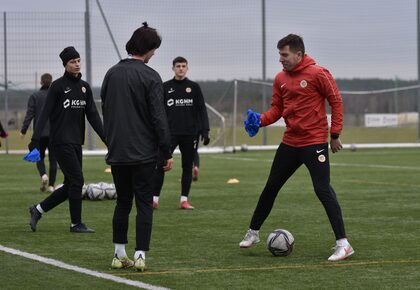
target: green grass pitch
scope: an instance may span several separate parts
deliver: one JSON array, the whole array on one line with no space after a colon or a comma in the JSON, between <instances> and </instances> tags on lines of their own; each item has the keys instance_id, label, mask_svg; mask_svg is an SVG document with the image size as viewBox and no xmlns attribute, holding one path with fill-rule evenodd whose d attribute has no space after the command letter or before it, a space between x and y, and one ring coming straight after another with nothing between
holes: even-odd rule
<instances>
[{"instance_id":1,"label":"green grass pitch","mask_svg":"<svg viewBox=\"0 0 420 290\"><path fill-rule=\"evenodd\" d=\"M25 163L19 155L0 155L0 245L62 261L66 263L154 285L176 289L420 289L420 149L372 149L353 152L347 150L330 155L332 183L342 207L348 237L355 250L355 255L346 261L331 263L327 261L334 243L334 237L325 213L313 190L309 175L305 167L301 167L280 192L270 215L260 231L261 243L250 249L240 251L238 244L247 230L252 213L268 175L275 151L254 151L220 154L202 154L200 179L192 185L190 201L197 208L192 211L178 210L181 171L179 155L175 156L175 169L167 174L158 210L154 211L154 224L150 251L147 255L148 272L138 273L132 270L110 270L113 253L111 222L115 201L83 201L83 221L97 231L94 235L69 234L69 215L67 202L45 214L38 224L38 232L32 233L29 227L28 206L43 199L46 195L39 192L39 181L34 164ZM50 266L0 251L0 267L1 289L135 289L129 286ZM289 257L273 257L265 247L266 236L275 228L285 228L295 236L295 249ZM84 157L85 183L112 182L111 174L103 172L106 167L103 157ZM135 208L130 219L128 253L131 257L134 252L134 226ZM239 184L226 184L229 178L238 178ZM59 171L58 184L63 180Z\"/></svg>"}]
</instances>

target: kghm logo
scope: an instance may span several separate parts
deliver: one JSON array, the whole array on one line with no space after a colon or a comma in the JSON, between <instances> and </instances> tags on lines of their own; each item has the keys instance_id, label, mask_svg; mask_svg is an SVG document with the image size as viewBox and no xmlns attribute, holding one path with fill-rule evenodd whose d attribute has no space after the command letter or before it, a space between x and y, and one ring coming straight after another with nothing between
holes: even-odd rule
<instances>
[{"instance_id":1,"label":"kghm logo","mask_svg":"<svg viewBox=\"0 0 420 290\"><path fill-rule=\"evenodd\" d=\"M177 99L175 102L177 106L185 106L192 105L193 103L193 99Z\"/></svg>"},{"instance_id":2,"label":"kghm logo","mask_svg":"<svg viewBox=\"0 0 420 290\"><path fill-rule=\"evenodd\" d=\"M167 102L167 106L169 107L173 105L174 104L174 100L173 99L169 99Z\"/></svg>"},{"instance_id":3,"label":"kghm logo","mask_svg":"<svg viewBox=\"0 0 420 290\"><path fill-rule=\"evenodd\" d=\"M86 101L84 100L72 100L71 102L71 106L74 107L79 107L84 106L86 105Z\"/></svg>"},{"instance_id":4,"label":"kghm logo","mask_svg":"<svg viewBox=\"0 0 420 290\"><path fill-rule=\"evenodd\" d=\"M75 108L84 108L86 105L86 100L72 100L66 99L63 103L63 107L66 108L71 107L72 109Z\"/></svg>"}]
</instances>

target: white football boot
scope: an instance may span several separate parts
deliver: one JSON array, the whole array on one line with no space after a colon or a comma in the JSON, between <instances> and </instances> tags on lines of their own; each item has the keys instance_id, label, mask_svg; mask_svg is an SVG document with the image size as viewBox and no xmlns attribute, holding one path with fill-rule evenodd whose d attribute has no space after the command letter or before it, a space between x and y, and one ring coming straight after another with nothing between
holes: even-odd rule
<instances>
[{"instance_id":1,"label":"white football boot","mask_svg":"<svg viewBox=\"0 0 420 290\"><path fill-rule=\"evenodd\" d=\"M256 230L249 229L246 234L242 241L239 244L240 248L248 248L255 244L259 243L260 241L259 236L259 232L260 231Z\"/></svg>"},{"instance_id":2,"label":"white football boot","mask_svg":"<svg viewBox=\"0 0 420 290\"><path fill-rule=\"evenodd\" d=\"M134 265L134 267L137 271L144 272L146 269L145 259L144 259L142 255L141 255L135 260Z\"/></svg>"},{"instance_id":3,"label":"white football boot","mask_svg":"<svg viewBox=\"0 0 420 290\"><path fill-rule=\"evenodd\" d=\"M351 245L349 244L346 245L348 246L339 246L337 245L333 248L334 252L328 259L328 261L338 261L343 260L354 254L354 251Z\"/></svg>"}]
</instances>

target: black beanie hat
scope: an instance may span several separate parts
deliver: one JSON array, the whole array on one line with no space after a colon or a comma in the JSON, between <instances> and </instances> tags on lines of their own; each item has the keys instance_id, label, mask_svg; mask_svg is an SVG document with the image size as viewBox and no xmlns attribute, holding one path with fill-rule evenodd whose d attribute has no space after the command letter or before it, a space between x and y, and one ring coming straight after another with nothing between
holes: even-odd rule
<instances>
[{"instance_id":1,"label":"black beanie hat","mask_svg":"<svg viewBox=\"0 0 420 290\"><path fill-rule=\"evenodd\" d=\"M69 46L69 47L64 48L62 52L59 55L63 63L63 66L66 66L67 62L71 60L72 59L80 58L80 56L79 54L73 46Z\"/></svg>"}]
</instances>

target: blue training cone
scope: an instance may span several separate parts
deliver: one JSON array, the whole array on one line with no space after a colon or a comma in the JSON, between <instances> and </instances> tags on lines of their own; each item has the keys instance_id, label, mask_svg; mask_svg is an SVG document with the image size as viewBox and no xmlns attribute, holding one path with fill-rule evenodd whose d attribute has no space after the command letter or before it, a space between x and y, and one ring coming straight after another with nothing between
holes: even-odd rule
<instances>
[{"instance_id":1,"label":"blue training cone","mask_svg":"<svg viewBox=\"0 0 420 290\"><path fill-rule=\"evenodd\" d=\"M37 162L41 160L40 155L40 154L39 150L35 148L36 149L34 149L26 155L24 156L23 160L30 162Z\"/></svg>"}]
</instances>

